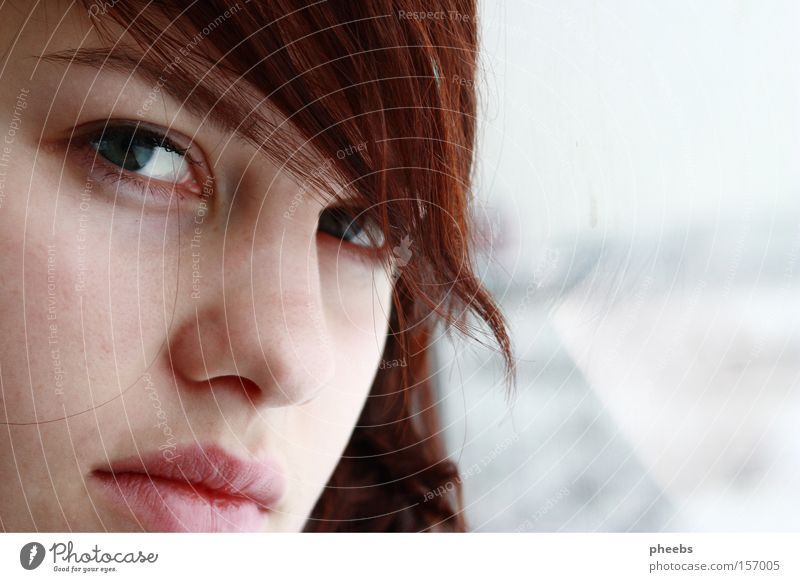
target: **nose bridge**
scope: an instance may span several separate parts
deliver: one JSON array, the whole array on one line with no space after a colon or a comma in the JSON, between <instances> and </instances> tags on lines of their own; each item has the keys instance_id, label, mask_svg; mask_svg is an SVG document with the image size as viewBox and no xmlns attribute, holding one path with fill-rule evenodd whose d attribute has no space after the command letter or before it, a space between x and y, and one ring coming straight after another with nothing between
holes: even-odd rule
<instances>
[{"instance_id":1,"label":"nose bridge","mask_svg":"<svg viewBox=\"0 0 800 582\"><path fill-rule=\"evenodd\" d=\"M320 280L315 237L316 226L303 219L289 220L269 208L267 202L259 213L256 209L235 225L221 230L215 241L206 240L200 258L203 267L201 291L192 294L193 309L187 310L194 325L177 327L181 336L176 343L184 346L179 351L192 379L206 381L227 376L242 376L257 385L267 406L285 406L309 401L330 380L334 368ZM194 345L196 351L193 357L190 346ZM191 329L196 339L190 339Z\"/></svg>"}]
</instances>

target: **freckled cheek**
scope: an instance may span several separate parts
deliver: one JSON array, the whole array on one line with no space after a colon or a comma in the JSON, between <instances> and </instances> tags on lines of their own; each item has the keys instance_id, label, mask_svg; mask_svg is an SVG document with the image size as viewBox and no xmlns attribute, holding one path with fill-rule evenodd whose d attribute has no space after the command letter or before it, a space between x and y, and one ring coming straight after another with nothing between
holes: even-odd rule
<instances>
[{"instance_id":1,"label":"freckled cheek","mask_svg":"<svg viewBox=\"0 0 800 582\"><path fill-rule=\"evenodd\" d=\"M152 221L141 226L129 213L112 213L113 207L96 193L82 199L81 192L67 192L61 189L55 232L52 227L52 214L41 210L30 213L26 231L20 226L3 237L16 252L3 255L0 264L7 275L0 283L3 297L0 319L8 341L0 347L7 387L19 393L6 399L6 408L22 420L33 417L34 408L40 419L86 411L99 401L107 400L134 381L163 345L165 324L175 299L175 243L165 236L163 220L159 232L154 233ZM47 208L50 197L32 199L32 204Z\"/></svg>"},{"instance_id":2,"label":"freckled cheek","mask_svg":"<svg viewBox=\"0 0 800 582\"><path fill-rule=\"evenodd\" d=\"M363 398L371 385L382 356L387 336L390 298L390 287L384 279L376 278L375 285L368 287L369 292L362 290L343 295L328 311L330 315L328 327L332 339L331 343L336 367L333 384L341 391L354 393L356 398Z\"/></svg>"},{"instance_id":3,"label":"freckled cheek","mask_svg":"<svg viewBox=\"0 0 800 582\"><path fill-rule=\"evenodd\" d=\"M21 254L14 257L12 266L2 265L3 273L9 273L2 286L2 306L0 310L0 323L8 340L0 348L0 359L3 363L6 409L15 421L26 422L36 417L43 419L63 416L63 406L67 407L68 412L75 412L91 404L91 400L86 383L86 367L84 363L84 338L91 337L91 328L84 333L81 327L80 306L74 290L74 257L64 251L66 246L60 237L50 237L48 231L37 229L29 223L28 239Z\"/></svg>"},{"instance_id":4,"label":"freckled cheek","mask_svg":"<svg viewBox=\"0 0 800 582\"><path fill-rule=\"evenodd\" d=\"M375 335L349 333L339 330L339 337L349 336L348 341L333 342L332 347L335 370L330 380L314 399L303 407L289 411L292 421L282 441L286 443L285 456L291 460L292 471L299 486L294 497L298 512L303 504L308 512L339 461L365 403L374 380L380 358L382 343L376 341Z\"/></svg>"},{"instance_id":5,"label":"freckled cheek","mask_svg":"<svg viewBox=\"0 0 800 582\"><path fill-rule=\"evenodd\" d=\"M380 265L369 264L325 246L320 246L318 254L320 269L320 293L326 315L326 328L333 359L336 364L336 377L357 375L337 381L361 385L370 383L379 362L385 341L391 309L391 281Z\"/></svg>"},{"instance_id":6,"label":"freckled cheek","mask_svg":"<svg viewBox=\"0 0 800 582\"><path fill-rule=\"evenodd\" d=\"M383 266L364 262L360 259L348 257L342 254L336 255L329 251L320 253L320 283L326 310L341 333L370 336L374 345L374 338L384 327L391 311L391 295L392 285L390 277Z\"/></svg>"}]
</instances>

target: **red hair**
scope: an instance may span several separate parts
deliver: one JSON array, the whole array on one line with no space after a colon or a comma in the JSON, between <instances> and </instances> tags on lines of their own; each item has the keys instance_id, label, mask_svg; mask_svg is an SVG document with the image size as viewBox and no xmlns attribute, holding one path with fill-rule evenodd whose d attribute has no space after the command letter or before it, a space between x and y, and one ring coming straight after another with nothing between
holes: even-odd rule
<instances>
[{"instance_id":1,"label":"red hair","mask_svg":"<svg viewBox=\"0 0 800 582\"><path fill-rule=\"evenodd\" d=\"M476 128L477 13L474 0L437 1L436 13L410 13L408 3L391 0L306 2L296 0L171 2L155 0L97 3L83 0L99 31L110 34L107 22L121 25L137 44L137 64L170 92L189 94L301 180L321 192L342 183L355 193L362 207L383 227L387 257L392 248L411 245L411 258L401 267L395 288L384 361L402 361L405 365L380 369L345 452L305 526L307 531L464 531L457 466L447 459L438 426L430 352L434 327L438 321L464 332L474 328L469 315L477 316L499 346L510 374L514 369L503 316L473 271L469 206ZM288 119L291 129L274 125L260 100L264 100ZM309 149L334 162L321 167ZM365 142L369 148L351 147L346 156L337 156L338 151Z\"/></svg>"}]
</instances>

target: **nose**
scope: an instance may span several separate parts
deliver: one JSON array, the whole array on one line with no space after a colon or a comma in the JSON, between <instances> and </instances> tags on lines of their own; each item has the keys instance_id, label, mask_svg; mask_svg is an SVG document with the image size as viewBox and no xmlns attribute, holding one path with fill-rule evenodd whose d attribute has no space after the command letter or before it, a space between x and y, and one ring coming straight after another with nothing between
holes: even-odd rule
<instances>
[{"instance_id":1,"label":"nose","mask_svg":"<svg viewBox=\"0 0 800 582\"><path fill-rule=\"evenodd\" d=\"M240 391L245 398L268 407L283 407L301 404L313 399L333 376L334 364L320 281L316 242L316 215L298 215L288 222L268 201L261 210L231 214L227 227L215 231L207 226L197 244L182 251L182 272L191 268L191 284L185 272L183 290L179 289L178 306L169 341L172 367L186 382Z\"/></svg>"}]
</instances>

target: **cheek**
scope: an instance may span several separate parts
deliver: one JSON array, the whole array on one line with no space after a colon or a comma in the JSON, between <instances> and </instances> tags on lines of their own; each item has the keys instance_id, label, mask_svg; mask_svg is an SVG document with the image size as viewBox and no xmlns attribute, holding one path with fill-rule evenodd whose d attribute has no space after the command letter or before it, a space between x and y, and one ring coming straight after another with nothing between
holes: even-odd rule
<instances>
[{"instance_id":1,"label":"cheek","mask_svg":"<svg viewBox=\"0 0 800 582\"><path fill-rule=\"evenodd\" d=\"M340 257L338 263L325 248L320 250L321 289L325 308L328 343L334 368L330 381L311 402L291 411L284 440L287 445L286 456L292 460L292 480L298 485L294 494L294 502L299 511L309 513L339 461L364 405L378 369L386 340L391 292L391 281L380 269Z\"/></svg>"},{"instance_id":2,"label":"cheek","mask_svg":"<svg viewBox=\"0 0 800 582\"><path fill-rule=\"evenodd\" d=\"M352 426L371 386L381 359L387 336L392 287L390 279L382 267L343 257L333 258L325 252L320 252L322 298L325 306L327 334L334 367L330 388L320 395L321 406L332 419L346 419Z\"/></svg>"},{"instance_id":3,"label":"cheek","mask_svg":"<svg viewBox=\"0 0 800 582\"><path fill-rule=\"evenodd\" d=\"M60 168L19 168L18 176L36 176L33 185L10 183L7 188L20 188L30 195L15 196L3 210L0 266L4 275L0 284L0 319L5 337L0 347L5 386L4 410L17 422L54 419L83 412L112 399L134 382L163 346L164 326L174 300L176 225L168 224L167 219L154 220L115 204L100 188L60 174Z\"/></svg>"},{"instance_id":4,"label":"cheek","mask_svg":"<svg viewBox=\"0 0 800 582\"><path fill-rule=\"evenodd\" d=\"M3 275L0 281L0 320L4 338L0 346L0 362L3 368L4 393L2 402L11 422L24 423L64 416L63 411L85 371L81 375L82 351L80 318L74 316L75 295L73 274L75 267L72 240L70 236L73 215L62 199L58 214L55 180L40 172L29 186L28 181L33 173L33 166L20 164L6 187L10 194L0 216L0 243L3 249L0 262ZM32 161L36 154L20 145L14 155Z\"/></svg>"},{"instance_id":5,"label":"cheek","mask_svg":"<svg viewBox=\"0 0 800 582\"><path fill-rule=\"evenodd\" d=\"M374 345L376 336L381 342L385 336L385 330L391 311L391 296L393 281L387 267L375 261L371 261L351 250L344 250L340 243L329 237L320 237L318 248L318 255L320 274L320 283L326 312L331 323L331 334L350 334L357 340L362 337L370 339Z\"/></svg>"},{"instance_id":6,"label":"cheek","mask_svg":"<svg viewBox=\"0 0 800 582\"><path fill-rule=\"evenodd\" d=\"M294 409L288 414L286 430L281 439L290 472L289 479L293 485L290 499L291 513L302 518L298 523L298 528L310 513L339 462L368 396L381 357L374 337L353 343L336 351L336 370L330 383L308 404Z\"/></svg>"},{"instance_id":7,"label":"cheek","mask_svg":"<svg viewBox=\"0 0 800 582\"><path fill-rule=\"evenodd\" d=\"M391 300L392 284L390 278L382 267L339 256L332 267L336 277L321 277L323 300L327 317L327 327L335 368L333 390L340 393L342 402L352 403L355 399L361 405L371 385L380 362L387 336L389 318L391 314ZM322 263L331 258L323 253L320 258ZM330 405L338 408L342 406L333 401Z\"/></svg>"}]
</instances>

